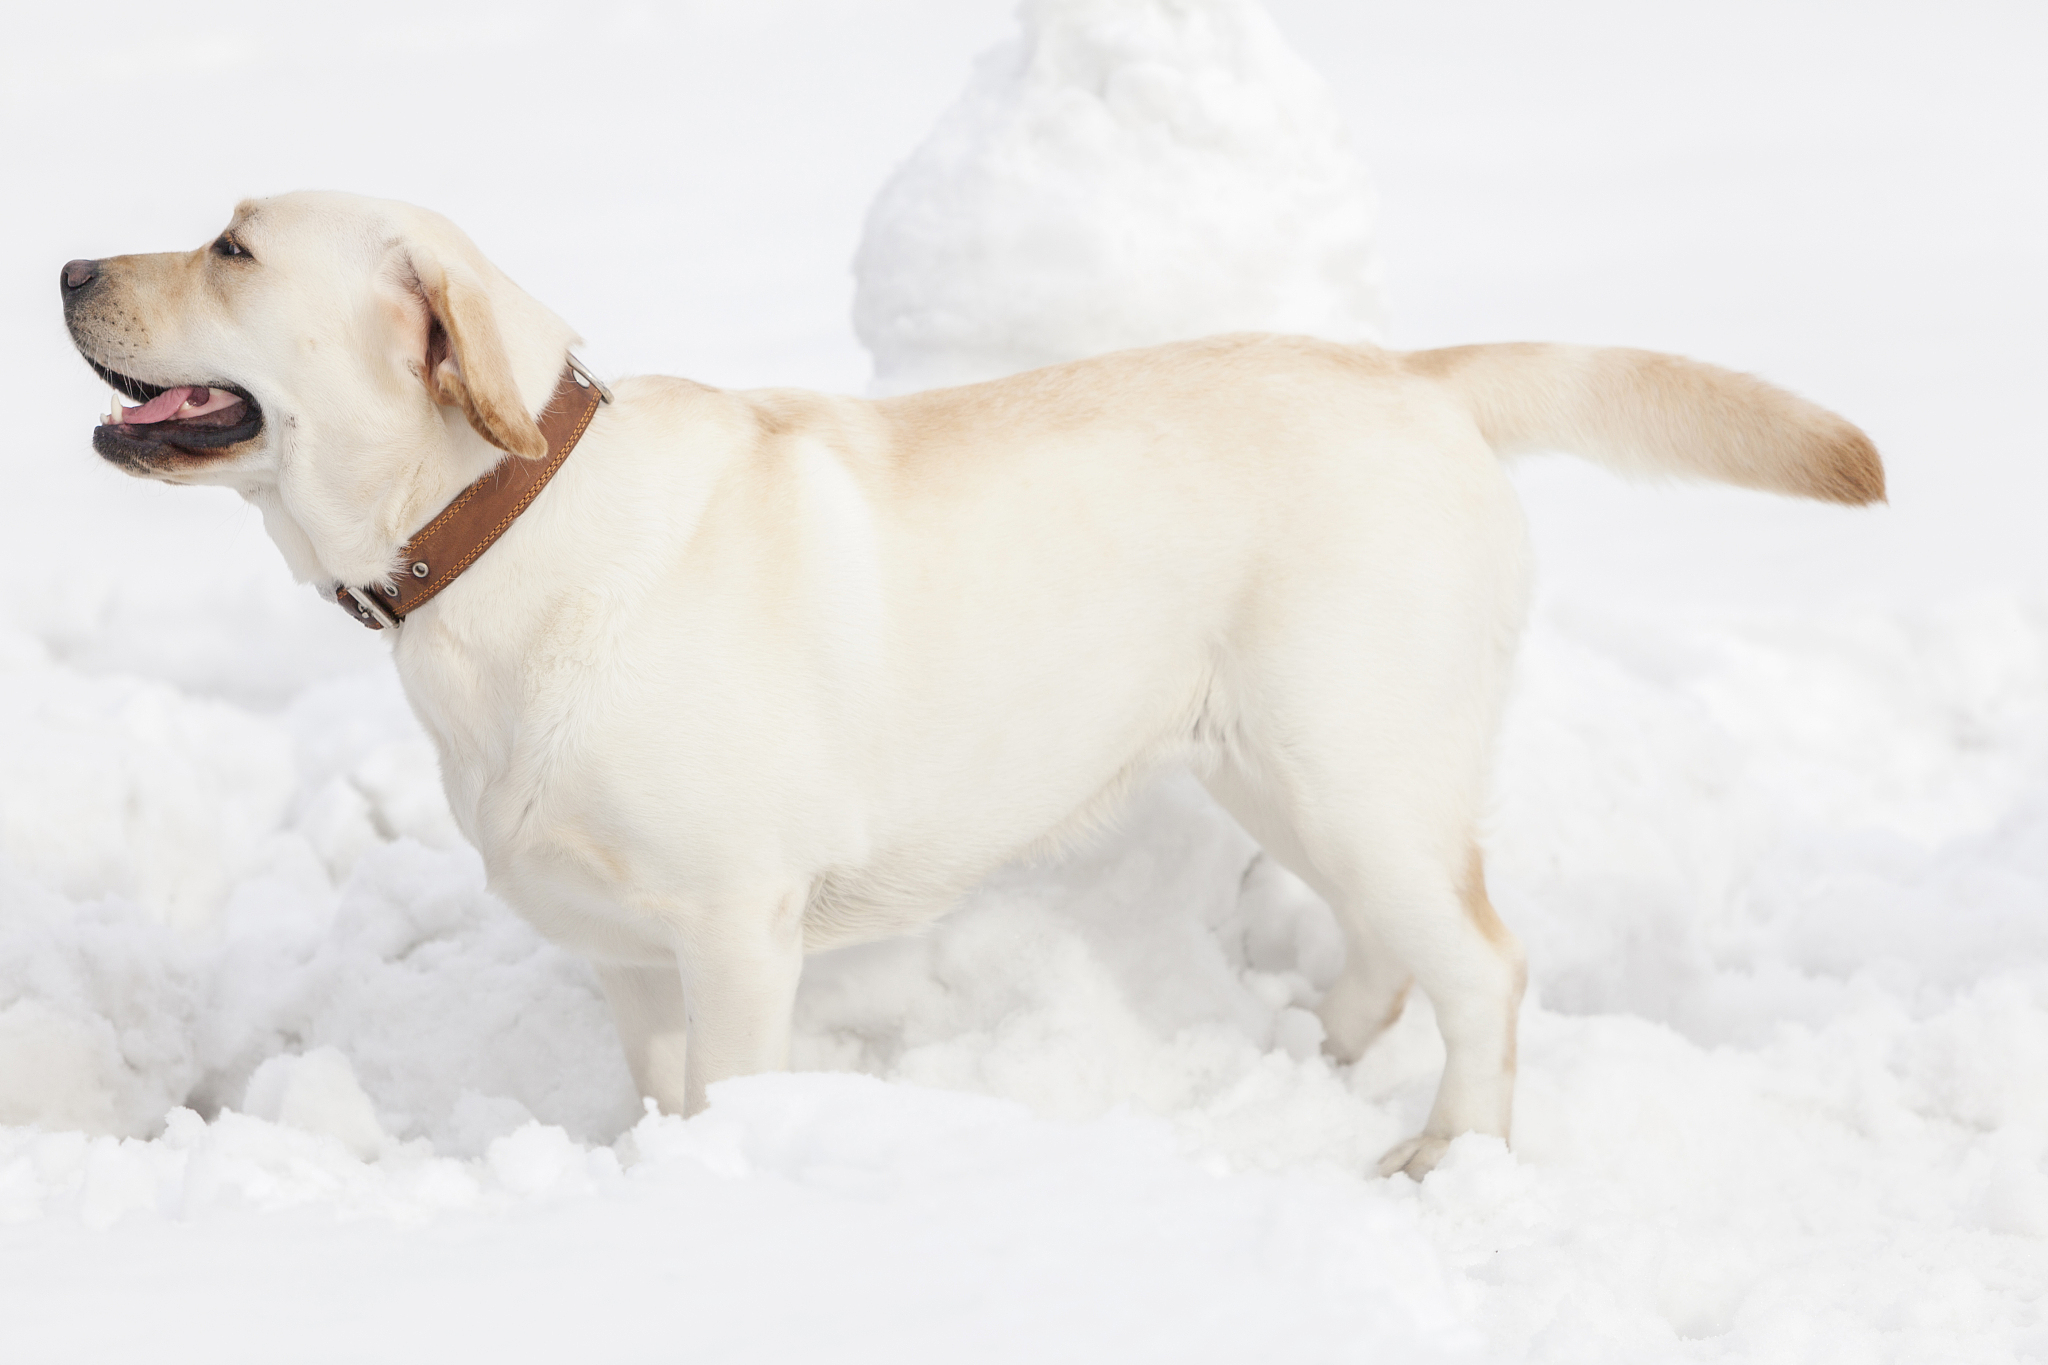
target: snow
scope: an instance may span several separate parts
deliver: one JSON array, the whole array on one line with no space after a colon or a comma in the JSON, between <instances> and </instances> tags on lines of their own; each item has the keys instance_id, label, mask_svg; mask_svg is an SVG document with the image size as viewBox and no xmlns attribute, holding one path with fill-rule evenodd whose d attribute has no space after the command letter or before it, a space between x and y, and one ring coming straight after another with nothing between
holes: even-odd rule
<instances>
[{"instance_id":1,"label":"snow","mask_svg":"<svg viewBox=\"0 0 2048 1365\"><path fill-rule=\"evenodd\" d=\"M0 515L0 1258L7 1356L28 1359L775 1359L2048 1360L2048 544L2037 531L2048 475L2033 398L2048 360L2043 13L2020 3L1893 11L1843 3L1402 7L1276 1L1273 29L1247 4L1107 4L867 3L598 8L567 31L552 10L391 4L247 15L221 36L141 5L105 7L87 46L53 10L25 14L0 65L14 199L1 347L20 394ZM814 959L799 1003L797 1073L730 1083L692 1123L644 1115L590 975L487 894L376 638L290 582L254 515L231 496L126 481L86 446L106 394L69 352L49 277L68 257L202 244L237 197L306 184L388 193L439 207L591 339L592 363L729 382L884 388L1242 320L1359 334L1378 251L1393 345L1539 337L1664 347L1759 371L1859 420L1886 451L1894 506L1853 513L1711 489L1633 489L1563 459L1519 470L1542 574L1486 835L1493 899L1531 954L1514 1149L1468 1138L1425 1183L1368 1179L1370 1159L1421 1121L1440 1057L1424 1007L1347 1072L1320 1061L1311 1004L1341 952L1328 913L1179 779L1146 791L1120 831L1057 865L1009 869L933 933ZM146 185L112 169L141 146L184 151ZM1188 272L1204 240L1228 247L1214 291ZM1081 111L1094 76L1147 98ZM1361 288L1312 317L1317 271Z\"/></svg>"},{"instance_id":2,"label":"snow","mask_svg":"<svg viewBox=\"0 0 2048 1365\"><path fill-rule=\"evenodd\" d=\"M1257 0L1172 4L1109 0L1023 0L1017 36L982 55L967 89L876 195L855 260L854 329L875 360L875 389L894 393L985 378L1118 349L1241 330L1297 331L1344 341L1380 340L1379 266L1373 250L1374 198L1328 86L1289 46Z\"/></svg>"}]
</instances>

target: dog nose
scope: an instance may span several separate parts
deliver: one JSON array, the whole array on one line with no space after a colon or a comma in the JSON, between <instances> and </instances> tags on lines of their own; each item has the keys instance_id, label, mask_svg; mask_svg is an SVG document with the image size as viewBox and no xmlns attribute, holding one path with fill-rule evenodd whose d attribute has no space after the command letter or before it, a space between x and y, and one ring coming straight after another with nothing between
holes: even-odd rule
<instances>
[{"instance_id":1,"label":"dog nose","mask_svg":"<svg viewBox=\"0 0 2048 1365\"><path fill-rule=\"evenodd\" d=\"M97 277L98 261L78 259L68 262L62 269L60 278L63 290L68 294L83 288Z\"/></svg>"}]
</instances>

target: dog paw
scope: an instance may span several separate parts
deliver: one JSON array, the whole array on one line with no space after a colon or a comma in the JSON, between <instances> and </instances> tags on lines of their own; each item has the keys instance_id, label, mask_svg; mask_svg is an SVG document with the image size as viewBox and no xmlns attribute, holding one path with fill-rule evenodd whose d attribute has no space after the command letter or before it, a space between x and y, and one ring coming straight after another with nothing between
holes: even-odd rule
<instances>
[{"instance_id":1,"label":"dog paw","mask_svg":"<svg viewBox=\"0 0 2048 1365\"><path fill-rule=\"evenodd\" d=\"M1451 1140L1447 1138L1425 1134L1420 1134L1398 1144L1383 1155L1378 1164L1378 1173L1385 1178L1402 1172L1419 1182L1435 1168L1445 1155Z\"/></svg>"}]
</instances>

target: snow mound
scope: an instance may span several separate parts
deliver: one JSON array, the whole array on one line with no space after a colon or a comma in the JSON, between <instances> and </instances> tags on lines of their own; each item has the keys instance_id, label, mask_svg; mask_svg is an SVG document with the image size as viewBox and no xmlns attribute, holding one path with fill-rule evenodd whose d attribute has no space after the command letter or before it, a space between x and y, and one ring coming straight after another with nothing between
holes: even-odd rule
<instances>
[{"instance_id":1,"label":"snow mound","mask_svg":"<svg viewBox=\"0 0 2048 1365\"><path fill-rule=\"evenodd\" d=\"M1344 341L1377 339L1381 309L1374 247L1375 199L1326 85L1288 46L1257 0L1025 0L1019 36L984 54L966 91L876 197L856 258L855 330L875 359L874 388L885 393L970 381L1133 346L1246 329L1298 332Z\"/></svg>"}]
</instances>

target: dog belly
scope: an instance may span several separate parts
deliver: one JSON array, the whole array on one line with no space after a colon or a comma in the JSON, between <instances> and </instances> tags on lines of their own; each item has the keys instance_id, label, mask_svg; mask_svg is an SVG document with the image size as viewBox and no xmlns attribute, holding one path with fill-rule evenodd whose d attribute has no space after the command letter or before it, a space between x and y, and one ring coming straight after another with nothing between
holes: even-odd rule
<instances>
[{"instance_id":1,"label":"dog belly","mask_svg":"<svg viewBox=\"0 0 2048 1365\"><path fill-rule=\"evenodd\" d=\"M817 952L912 933L948 913L974 879L970 877L926 883L869 869L828 874L816 880L804 914L804 951Z\"/></svg>"}]
</instances>

